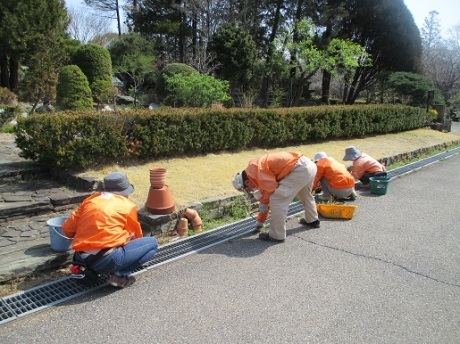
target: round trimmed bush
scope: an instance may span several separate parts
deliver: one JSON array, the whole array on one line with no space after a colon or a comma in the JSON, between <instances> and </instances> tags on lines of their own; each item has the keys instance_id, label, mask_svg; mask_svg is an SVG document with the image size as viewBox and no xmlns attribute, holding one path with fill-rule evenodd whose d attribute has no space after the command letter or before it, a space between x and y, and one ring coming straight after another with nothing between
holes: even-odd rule
<instances>
[{"instance_id":1,"label":"round trimmed bush","mask_svg":"<svg viewBox=\"0 0 460 344\"><path fill-rule=\"evenodd\" d=\"M69 110L73 109L78 110L92 109L92 103L91 90L87 78L77 65L70 65L63 67L59 74L56 89L56 104L63 110Z\"/></svg>"},{"instance_id":2,"label":"round trimmed bush","mask_svg":"<svg viewBox=\"0 0 460 344\"><path fill-rule=\"evenodd\" d=\"M112 81L112 64L109 51L100 45L92 44L87 44L78 48L72 55L72 64L77 65L86 76L90 85L97 80L103 80Z\"/></svg>"}]
</instances>

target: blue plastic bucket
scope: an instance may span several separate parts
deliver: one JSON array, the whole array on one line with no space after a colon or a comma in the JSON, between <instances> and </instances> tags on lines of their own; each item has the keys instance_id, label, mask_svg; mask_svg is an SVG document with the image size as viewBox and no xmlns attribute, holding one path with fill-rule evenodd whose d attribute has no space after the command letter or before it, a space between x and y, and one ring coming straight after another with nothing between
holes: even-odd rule
<instances>
[{"instance_id":1,"label":"blue plastic bucket","mask_svg":"<svg viewBox=\"0 0 460 344\"><path fill-rule=\"evenodd\" d=\"M73 239L66 237L62 231L62 224L68 219L65 217L58 217L50 219L46 222L49 228L51 248L55 251L59 252L63 252L69 250Z\"/></svg>"}]
</instances>

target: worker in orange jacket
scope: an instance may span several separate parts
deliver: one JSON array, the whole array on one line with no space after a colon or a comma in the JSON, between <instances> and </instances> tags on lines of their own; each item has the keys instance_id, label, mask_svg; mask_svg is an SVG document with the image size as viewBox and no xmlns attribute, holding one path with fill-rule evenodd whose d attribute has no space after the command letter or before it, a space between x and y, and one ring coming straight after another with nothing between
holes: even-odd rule
<instances>
[{"instance_id":1,"label":"worker in orange jacket","mask_svg":"<svg viewBox=\"0 0 460 344\"><path fill-rule=\"evenodd\" d=\"M312 191L313 182L316 172L316 165L309 159L298 152L276 152L252 159L245 170L236 174L232 184L238 190L248 193L256 190L259 195L259 213L257 219L256 230L260 230L268 217L270 207L271 215L271 221L268 233L259 233L259 239L267 241L281 242L285 240L286 234L286 221L289 205L296 196L302 203L305 209L304 213L305 219L301 219L301 223L313 228L319 228L320 224Z\"/></svg>"},{"instance_id":2,"label":"worker in orange jacket","mask_svg":"<svg viewBox=\"0 0 460 344\"><path fill-rule=\"evenodd\" d=\"M370 178L376 176L386 177L387 174L385 166L381 164L378 160L364 153L359 150L354 146L350 146L345 149L345 155L343 159L345 161L352 161L353 165L347 168L355 179L359 179L361 182L363 187L369 187Z\"/></svg>"},{"instance_id":3,"label":"worker in orange jacket","mask_svg":"<svg viewBox=\"0 0 460 344\"><path fill-rule=\"evenodd\" d=\"M112 172L104 178L104 191L92 195L85 199L78 209L72 212L71 217L63 223L62 230L65 235L73 238L72 246L79 261L86 262L92 270L99 274L109 275L108 283L117 287L127 287L135 281L134 277L127 275L152 258L158 249L158 243L155 237L144 237L141 229L135 204L127 198L135 189L123 172Z\"/></svg>"},{"instance_id":4,"label":"worker in orange jacket","mask_svg":"<svg viewBox=\"0 0 460 344\"><path fill-rule=\"evenodd\" d=\"M320 185L322 190L322 194L318 196L318 200L331 201L335 199L346 199L355 200L357 196L354 188L355 184L355 181L353 177L344 165L340 163L333 158L327 156L326 152L318 152L314 158L317 168L316 176L314 182L314 189Z\"/></svg>"}]
</instances>

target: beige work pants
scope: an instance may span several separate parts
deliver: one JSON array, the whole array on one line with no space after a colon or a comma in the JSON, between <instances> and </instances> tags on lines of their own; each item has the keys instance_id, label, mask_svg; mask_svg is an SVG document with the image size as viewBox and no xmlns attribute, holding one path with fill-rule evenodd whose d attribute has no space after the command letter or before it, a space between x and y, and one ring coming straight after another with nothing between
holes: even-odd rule
<instances>
[{"instance_id":1,"label":"beige work pants","mask_svg":"<svg viewBox=\"0 0 460 344\"><path fill-rule=\"evenodd\" d=\"M269 234L273 239L284 240L286 236L286 222L289 205L293 200L297 196L304 206L304 214L306 222L312 222L318 219L315 200L312 194L312 185L317 172L317 168L313 161L306 157L301 157L294 167L293 170L280 181L278 187L270 197L271 222L270 223Z\"/></svg>"}]
</instances>

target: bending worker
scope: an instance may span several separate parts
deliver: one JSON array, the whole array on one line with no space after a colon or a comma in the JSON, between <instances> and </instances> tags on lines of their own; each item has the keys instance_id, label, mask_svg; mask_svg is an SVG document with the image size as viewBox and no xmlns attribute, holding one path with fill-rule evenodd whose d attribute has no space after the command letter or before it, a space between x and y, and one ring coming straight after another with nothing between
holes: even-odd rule
<instances>
[{"instance_id":1,"label":"bending worker","mask_svg":"<svg viewBox=\"0 0 460 344\"><path fill-rule=\"evenodd\" d=\"M320 224L312 191L313 182L316 172L316 166L310 159L295 152L277 152L252 159L249 163L247 168L240 173L237 173L232 183L237 190L249 193L255 191L260 194L259 207L256 229L260 230L268 217L270 207L271 213L271 221L268 233L259 233L259 239L267 241L281 242L285 240L286 234L286 221L289 205L296 195L305 207L304 218L301 223L313 228L319 228Z\"/></svg>"},{"instance_id":2,"label":"bending worker","mask_svg":"<svg viewBox=\"0 0 460 344\"><path fill-rule=\"evenodd\" d=\"M317 168L316 176L313 184L315 189L320 183L322 190L322 195L317 196L319 200L328 201L333 201L334 198L339 199L346 199L355 200L357 196L354 188L355 180L345 166L337 161L333 158L327 156L325 152L318 152L314 158Z\"/></svg>"},{"instance_id":3,"label":"bending worker","mask_svg":"<svg viewBox=\"0 0 460 344\"><path fill-rule=\"evenodd\" d=\"M360 180L363 187L369 187L370 177L377 176L386 176L386 169L384 165L383 165L374 158L360 151L353 146L350 146L345 149L345 155L343 159L345 161L352 161L353 165L348 168L354 178Z\"/></svg>"},{"instance_id":4,"label":"bending worker","mask_svg":"<svg viewBox=\"0 0 460 344\"><path fill-rule=\"evenodd\" d=\"M155 237L144 237L141 229L135 204L127 198L135 189L124 173L114 172L104 177L104 191L90 196L72 213L71 217L64 222L62 229L65 235L73 238L72 247L77 255L87 263L96 273L110 275L107 282L113 286L123 288L132 284L135 280L133 276L127 275L152 258L158 249L158 243Z\"/></svg>"}]
</instances>

